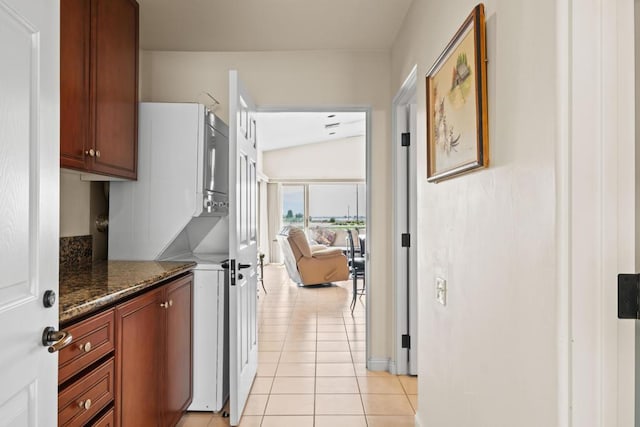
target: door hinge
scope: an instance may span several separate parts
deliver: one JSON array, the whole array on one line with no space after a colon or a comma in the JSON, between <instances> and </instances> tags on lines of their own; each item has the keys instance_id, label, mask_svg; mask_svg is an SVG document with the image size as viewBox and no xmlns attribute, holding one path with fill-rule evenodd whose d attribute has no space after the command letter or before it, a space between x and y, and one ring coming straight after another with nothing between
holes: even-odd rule
<instances>
[{"instance_id":1,"label":"door hinge","mask_svg":"<svg viewBox=\"0 0 640 427\"><path fill-rule=\"evenodd\" d=\"M405 348L410 349L411 347L411 340L410 335L406 334L405 334L403 335L402 336L402 348Z\"/></svg>"},{"instance_id":2,"label":"door hinge","mask_svg":"<svg viewBox=\"0 0 640 427\"><path fill-rule=\"evenodd\" d=\"M401 146L406 147L410 146L410 133L406 132L401 134Z\"/></svg>"},{"instance_id":3,"label":"door hinge","mask_svg":"<svg viewBox=\"0 0 640 427\"><path fill-rule=\"evenodd\" d=\"M618 319L640 319L640 274L618 274Z\"/></svg>"},{"instance_id":4,"label":"door hinge","mask_svg":"<svg viewBox=\"0 0 640 427\"><path fill-rule=\"evenodd\" d=\"M402 233L401 238L401 247L410 247L410 233Z\"/></svg>"}]
</instances>

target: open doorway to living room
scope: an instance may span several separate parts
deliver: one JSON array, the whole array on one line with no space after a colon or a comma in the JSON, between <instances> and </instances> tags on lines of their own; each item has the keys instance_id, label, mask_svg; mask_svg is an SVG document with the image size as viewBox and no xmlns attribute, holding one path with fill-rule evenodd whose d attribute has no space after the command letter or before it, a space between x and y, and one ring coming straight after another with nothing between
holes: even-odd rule
<instances>
[{"instance_id":1,"label":"open doorway to living room","mask_svg":"<svg viewBox=\"0 0 640 427\"><path fill-rule=\"evenodd\" d=\"M368 207L367 186L367 144L368 110L364 107L329 110L279 111L261 112L257 120L259 124L257 131L261 160L259 225L261 229L259 246L265 263L284 264L293 282L302 285L314 285L351 279L351 307L354 311L357 306L366 313L366 251ZM297 262L300 258L295 245L293 252L283 245L282 236L287 230L300 231L305 240L303 252L323 250L323 260L316 261L317 256L309 257L308 268L301 269ZM341 254L344 261L334 258L330 261L326 259L330 253Z\"/></svg>"}]
</instances>

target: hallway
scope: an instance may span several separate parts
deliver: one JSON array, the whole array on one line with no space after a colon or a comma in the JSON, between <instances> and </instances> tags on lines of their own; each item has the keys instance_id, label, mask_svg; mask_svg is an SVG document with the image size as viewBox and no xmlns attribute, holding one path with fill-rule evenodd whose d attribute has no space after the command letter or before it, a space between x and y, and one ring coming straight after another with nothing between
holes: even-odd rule
<instances>
[{"instance_id":1,"label":"hallway","mask_svg":"<svg viewBox=\"0 0 640 427\"><path fill-rule=\"evenodd\" d=\"M349 306L351 299L351 282L341 282L331 287L301 288L291 282L283 266L271 265L265 268L266 296L260 288L258 307L259 337L259 359L258 372L240 426L245 427L397 427L413 426L417 397L417 382L415 377L396 376L383 372L369 372L365 366L366 325L365 316L365 297L359 298L352 316ZM188 413L180 422L179 427L217 427L228 426L228 419L217 414L201 413Z\"/></svg>"}]
</instances>

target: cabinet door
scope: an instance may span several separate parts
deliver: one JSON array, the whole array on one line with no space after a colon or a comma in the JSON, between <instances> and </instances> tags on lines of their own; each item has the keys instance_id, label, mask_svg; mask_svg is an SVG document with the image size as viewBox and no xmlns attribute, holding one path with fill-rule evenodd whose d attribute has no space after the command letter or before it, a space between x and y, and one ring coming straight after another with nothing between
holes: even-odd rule
<instances>
[{"instance_id":1,"label":"cabinet door","mask_svg":"<svg viewBox=\"0 0 640 427\"><path fill-rule=\"evenodd\" d=\"M89 134L89 88L90 24L90 0L61 0L60 8L60 166L69 168L85 170L85 147L88 142Z\"/></svg>"},{"instance_id":2,"label":"cabinet door","mask_svg":"<svg viewBox=\"0 0 640 427\"><path fill-rule=\"evenodd\" d=\"M117 339L116 356L116 375L119 380L117 385L116 412L121 427L133 426L138 427L150 426L158 427L162 416L163 397L162 374L165 359L162 350L165 345L165 308L160 305L164 303L164 288L158 288L116 307L116 335Z\"/></svg>"},{"instance_id":3,"label":"cabinet door","mask_svg":"<svg viewBox=\"0 0 640 427\"><path fill-rule=\"evenodd\" d=\"M174 426L178 421L192 400L192 323L193 274L187 276L165 286L166 294L165 299L168 303L167 314L166 355L165 391L166 395L164 426Z\"/></svg>"},{"instance_id":4,"label":"cabinet door","mask_svg":"<svg viewBox=\"0 0 640 427\"><path fill-rule=\"evenodd\" d=\"M93 136L95 155L92 167L93 171L119 177L135 179L137 167L138 61L138 3L134 0L92 0L92 18L93 22L91 74L92 78Z\"/></svg>"}]
</instances>

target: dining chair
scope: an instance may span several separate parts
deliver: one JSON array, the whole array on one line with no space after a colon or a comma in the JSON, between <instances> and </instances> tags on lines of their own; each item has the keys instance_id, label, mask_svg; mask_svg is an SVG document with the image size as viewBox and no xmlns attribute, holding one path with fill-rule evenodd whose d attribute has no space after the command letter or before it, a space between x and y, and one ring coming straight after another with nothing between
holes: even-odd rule
<instances>
[{"instance_id":1,"label":"dining chair","mask_svg":"<svg viewBox=\"0 0 640 427\"><path fill-rule=\"evenodd\" d=\"M357 230L347 230L347 239L349 267L353 282L353 293L351 305L351 311L353 312L356 302L357 295L361 296L365 294L366 285L365 278L365 260L363 256L356 256L355 251L354 238L353 234L357 234ZM363 278L363 287L358 290L357 283L358 276Z\"/></svg>"}]
</instances>

